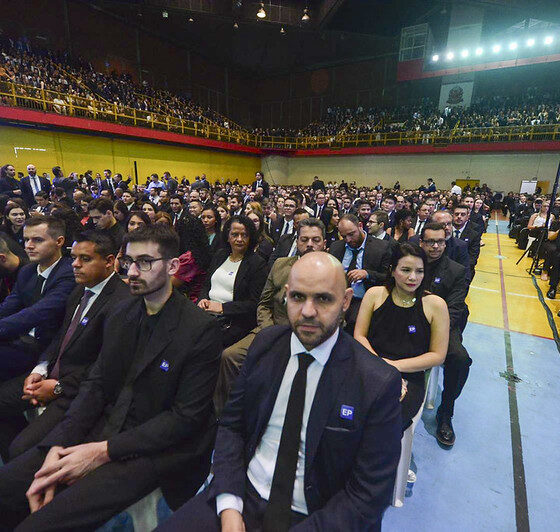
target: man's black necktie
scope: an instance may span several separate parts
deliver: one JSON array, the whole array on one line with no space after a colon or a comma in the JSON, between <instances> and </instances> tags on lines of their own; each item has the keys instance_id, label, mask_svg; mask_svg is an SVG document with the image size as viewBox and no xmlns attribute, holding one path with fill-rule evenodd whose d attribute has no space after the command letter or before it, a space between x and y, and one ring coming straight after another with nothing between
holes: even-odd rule
<instances>
[{"instance_id":1,"label":"man's black necktie","mask_svg":"<svg viewBox=\"0 0 560 532\"><path fill-rule=\"evenodd\" d=\"M32 304L33 304L40 300L42 295L42 291L44 284L46 280L42 275L38 275L36 281L36 285L35 285L32 297Z\"/></svg>"},{"instance_id":2,"label":"man's black necktie","mask_svg":"<svg viewBox=\"0 0 560 532\"><path fill-rule=\"evenodd\" d=\"M349 272L356 269L357 267L357 263L358 255L360 251L360 249L354 249L350 248L352 253L352 256L347 272Z\"/></svg>"},{"instance_id":3,"label":"man's black necktie","mask_svg":"<svg viewBox=\"0 0 560 532\"><path fill-rule=\"evenodd\" d=\"M456 238L460 238L460 230L455 230L455 236Z\"/></svg>"},{"instance_id":4,"label":"man's black necktie","mask_svg":"<svg viewBox=\"0 0 560 532\"><path fill-rule=\"evenodd\" d=\"M298 454L301 441L301 430L305 398L307 375L307 369L314 359L310 354L301 352L298 356L299 368L293 380L287 406L270 493L268 504L264 515L263 524L263 532L285 532L291 527L291 509L297 466Z\"/></svg>"},{"instance_id":5,"label":"man's black necktie","mask_svg":"<svg viewBox=\"0 0 560 532\"><path fill-rule=\"evenodd\" d=\"M54 365L50 373L49 378L58 379L59 375L61 357L65 348L75 332L82 319L82 316L87 305L90 299L95 293L86 289L82 297L78 308L65 334L60 346L58 355Z\"/></svg>"}]
</instances>

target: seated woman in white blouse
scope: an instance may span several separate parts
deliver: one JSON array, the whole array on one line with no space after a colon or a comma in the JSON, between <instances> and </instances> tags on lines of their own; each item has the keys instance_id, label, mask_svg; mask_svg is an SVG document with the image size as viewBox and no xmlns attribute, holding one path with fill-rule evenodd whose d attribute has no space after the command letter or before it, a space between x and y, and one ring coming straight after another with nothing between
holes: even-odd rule
<instances>
[{"instance_id":1,"label":"seated woman in white blouse","mask_svg":"<svg viewBox=\"0 0 560 532\"><path fill-rule=\"evenodd\" d=\"M256 245L257 234L253 222L244 215L237 215L230 218L225 224L222 235L224 247L218 250L211 263L205 285L202 290L198 306L204 310L219 315L223 336L223 346L228 347L248 334L256 325L256 310L268 273L265 261L253 251Z\"/></svg>"}]
</instances>

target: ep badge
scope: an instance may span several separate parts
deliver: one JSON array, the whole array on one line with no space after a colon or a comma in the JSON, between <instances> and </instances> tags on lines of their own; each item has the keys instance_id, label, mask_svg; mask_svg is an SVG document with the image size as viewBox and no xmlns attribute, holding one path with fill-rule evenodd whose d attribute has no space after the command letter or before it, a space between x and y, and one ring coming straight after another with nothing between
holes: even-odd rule
<instances>
[{"instance_id":1,"label":"ep badge","mask_svg":"<svg viewBox=\"0 0 560 532\"><path fill-rule=\"evenodd\" d=\"M169 362L164 359L162 361L160 365L160 369L165 372L167 372L168 371L170 367Z\"/></svg>"},{"instance_id":2,"label":"ep badge","mask_svg":"<svg viewBox=\"0 0 560 532\"><path fill-rule=\"evenodd\" d=\"M344 419L352 420L353 419L354 411L354 406L342 405L340 411L340 417Z\"/></svg>"}]
</instances>

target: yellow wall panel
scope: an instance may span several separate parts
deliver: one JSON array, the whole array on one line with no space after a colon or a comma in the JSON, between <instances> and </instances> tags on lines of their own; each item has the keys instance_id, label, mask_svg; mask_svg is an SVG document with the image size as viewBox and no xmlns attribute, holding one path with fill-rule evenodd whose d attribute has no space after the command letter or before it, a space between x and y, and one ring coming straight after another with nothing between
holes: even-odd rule
<instances>
[{"instance_id":1,"label":"yellow wall panel","mask_svg":"<svg viewBox=\"0 0 560 532\"><path fill-rule=\"evenodd\" d=\"M89 169L100 173L106 168L124 175L134 175L134 161L137 160L139 181L143 182L148 175L155 172L161 175L165 170L180 178L184 176L192 181L195 176L205 173L210 181L217 179L239 179L239 183L251 183L255 173L261 169L260 157L212 150L162 144L117 138L111 138L63 132L41 130L31 127L20 127L0 126L0 159L3 164L11 163L15 165L17 171L25 172L26 165L32 163L37 166L39 173L46 172L50 174L53 166L60 165L66 175L71 172L83 173Z\"/></svg>"}]
</instances>

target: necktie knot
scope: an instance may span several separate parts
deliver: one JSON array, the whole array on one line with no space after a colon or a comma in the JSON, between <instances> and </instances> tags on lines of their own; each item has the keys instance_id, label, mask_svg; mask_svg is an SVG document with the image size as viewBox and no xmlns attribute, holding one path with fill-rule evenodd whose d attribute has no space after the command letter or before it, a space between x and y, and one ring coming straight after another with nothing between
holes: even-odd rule
<instances>
[{"instance_id":1,"label":"necktie knot","mask_svg":"<svg viewBox=\"0 0 560 532\"><path fill-rule=\"evenodd\" d=\"M83 297L82 295L83 300L87 301L88 300L94 295L94 292L88 289L87 288L84 292Z\"/></svg>"},{"instance_id":2,"label":"necktie knot","mask_svg":"<svg viewBox=\"0 0 560 532\"><path fill-rule=\"evenodd\" d=\"M313 356L306 352L302 352L297 355L298 356L299 368L301 370L306 371L311 363L315 360Z\"/></svg>"},{"instance_id":3,"label":"necktie knot","mask_svg":"<svg viewBox=\"0 0 560 532\"><path fill-rule=\"evenodd\" d=\"M459 238L460 232L460 230L455 230L455 237L458 238Z\"/></svg>"}]
</instances>

